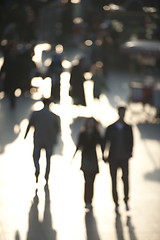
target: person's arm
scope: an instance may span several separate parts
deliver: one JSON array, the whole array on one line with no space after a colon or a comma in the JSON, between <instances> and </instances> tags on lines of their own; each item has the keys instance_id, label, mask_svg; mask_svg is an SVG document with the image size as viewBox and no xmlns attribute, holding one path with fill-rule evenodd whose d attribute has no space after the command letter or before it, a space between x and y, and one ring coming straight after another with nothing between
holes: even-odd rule
<instances>
[{"instance_id":1,"label":"person's arm","mask_svg":"<svg viewBox=\"0 0 160 240\"><path fill-rule=\"evenodd\" d=\"M132 158L133 145L134 143L133 136L133 130L131 125L130 127L130 143L129 141L130 147L130 152Z\"/></svg>"},{"instance_id":2,"label":"person's arm","mask_svg":"<svg viewBox=\"0 0 160 240\"><path fill-rule=\"evenodd\" d=\"M24 137L25 140L26 138L28 133L31 127L32 125L33 127L33 113L32 113L27 127Z\"/></svg>"},{"instance_id":3,"label":"person's arm","mask_svg":"<svg viewBox=\"0 0 160 240\"><path fill-rule=\"evenodd\" d=\"M78 150L78 147L76 147L76 149L73 155L72 159L74 159L75 156Z\"/></svg>"},{"instance_id":4,"label":"person's arm","mask_svg":"<svg viewBox=\"0 0 160 240\"><path fill-rule=\"evenodd\" d=\"M31 126L29 121L24 137L25 140L26 138Z\"/></svg>"},{"instance_id":5,"label":"person's arm","mask_svg":"<svg viewBox=\"0 0 160 240\"><path fill-rule=\"evenodd\" d=\"M78 138L78 142L76 146L76 149L73 155L72 160L73 160L77 152L81 147L82 139L82 134L81 132Z\"/></svg>"}]
</instances>

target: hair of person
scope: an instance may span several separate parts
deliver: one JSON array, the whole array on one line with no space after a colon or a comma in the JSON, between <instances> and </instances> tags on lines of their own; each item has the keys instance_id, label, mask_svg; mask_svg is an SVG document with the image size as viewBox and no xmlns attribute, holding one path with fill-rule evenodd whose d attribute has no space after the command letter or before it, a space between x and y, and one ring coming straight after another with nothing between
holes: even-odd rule
<instances>
[{"instance_id":1,"label":"hair of person","mask_svg":"<svg viewBox=\"0 0 160 240\"><path fill-rule=\"evenodd\" d=\"M95 130L99 131L99 123L95 118L91 117L87 118L84 120L84 121L82 129L84 131L88 130L87 129L87 124L89 120L93 120L95 124Z\"/></svg>"},{"instance_id":2,"label":"hair of person","mask_svg":"<svg viewBox=\"0 0 160 240\"><path fill-rule=\"evenodd\" d=\"M117 110L118 108L118 112L120 112L122 110L126 111L126 107L124 106L118 106Z\"/></svg>"}]
</instances>

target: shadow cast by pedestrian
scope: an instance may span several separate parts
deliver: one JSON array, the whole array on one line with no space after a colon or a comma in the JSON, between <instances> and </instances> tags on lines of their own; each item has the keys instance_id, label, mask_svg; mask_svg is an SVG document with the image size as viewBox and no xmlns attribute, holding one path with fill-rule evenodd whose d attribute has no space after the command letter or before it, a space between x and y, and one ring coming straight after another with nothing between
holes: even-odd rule
<instances>
[{"instance_id":1,"label":"shadow cast by pedestrian","mask_svg":"<svg viewBox=\"0 0 160 240\"><path fill-rule=\"evenodd\" d=\"M116 230L117 240L125 240L124 233L124 227L122 223L121 216L120 214L116 214L116 218L115 225ZM132 224L131 217L129 216L127 216L126 224L128 228L129 239L132 240L138 240L135 234L134 227Z\"/></svg>"},{"instance_id":2,"label":"shadow cast by pedestrian","mask_svg":"<svg viewBox=\"0 0 160 240\"><path fill-rule=\"evenodd\" d=\"M129 233L130 240L138 240L135 234L134 226L132 224L131 217L129 216L127 216L127 225Z\"/></svg>"},{"instance_id":3,"label":"shadow cast by pedestrian","mask_svg":"<svg viewBox=\"0 0 160 240\"><path fill-rule=\"evenodd\" d=\"M160 129L160 124L144 123L142 124L138 124L137 126L140 132L142 140L143 139L147 139L160 140L160 133L159 135Z\"/></svg>"},{"instance_id":4,"label":"shadow cast by pedestrian","mask_svg":"<svg viewBox=\"0 0 160 240\"><path fill-rule=\"evenodd\" d=\"M144 175L145 179L152 181L160 182L160 168L156 168L158 169L155 169L151 172L149 172Z\"/></svg>"},{"instance_id":5,"label":"shadow cast by pedestrian","mask_svg":"<svg viewBox=\"0 0 160 240\"><path fill-rule=\"evenodd\" d=\"M85 218L86 232L87 236L87 240L100 240L100 239L97 227L96 221L92 211L88 211L90 212L86 212Z\"/></svg>"},{"instance_id":6,"label":"shadow cast by pedestrian","mask_svg":"<svg viewBox=\"0 0 160 240\"><path fill-rule=\"evenodd\" d=\"M18 229L15 233L15 240L20 240L20 235Z\"/></svg>"},{"instance_id":7,"label":"shadow cast by pedestrian","mask_svg":"<svg viewBox=\"0 0 160 240\"><path fill-rule=\"evenodd\" d=\"M50 209L50 195L48 185L46 184L44 189L45 191L45 206L44 210L43 221L40 221L39 218L38 206L39 202L39 198L37 192L38 192L37 189L36 189L32 204L30 209L29 216L29 227L26 239L29 240L37 239L40 240L56 240L57 234L55 230L53 229L52 224L52 217Z\"/></svg>"},{"instance_id":8,"label":"shadow cast by pedestrian","mask_svg":"<svg viewBox=\"0 0 160 240\"><path fill-rule=\"evenodd\" d=\"M123 228L121 219L121 215L118 213L117 212L116 217L115 225L117 238L119 240L126 240L124 239Z\"/></svg>"}]
</instances>

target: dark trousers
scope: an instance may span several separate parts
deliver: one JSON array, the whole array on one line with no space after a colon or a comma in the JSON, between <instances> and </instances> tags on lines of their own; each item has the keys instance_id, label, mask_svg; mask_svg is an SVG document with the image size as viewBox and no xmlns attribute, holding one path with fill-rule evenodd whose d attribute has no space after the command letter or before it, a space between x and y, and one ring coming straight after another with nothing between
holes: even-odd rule
<instances>
[{"instance_id":1,"label":"dark trousers","mask_svg":"<svg viewBox=\"0 0 160 240\"><path fill-rule=\"evenodd\" d=\"M36 176L39 176L40 171L40 167L39 163L40 155L42 147L38 146L34 146L33 155L33 157L35 169L36 170L35 173ZM48 179L50 171L50 161L52 154L53 149L52 148L54 147L47 147L45 148L46 154L46 169L45 178Z\"/></svg>"},{"instance_id":2,"label":"dark trousers","mask_svg":"<svg viewBox=\"0 0 160 240\"><path fill-rule=\"evenodd\" d=\"M94 173L86 173L84 172L85 185L84 194L84 200L86 204L89 203L91 204L92 202L94 191L94 182L96 174Z\"/></svg>"},{"instance_id":3,"label":"dark trousers","mask_svg":"<svg viewBox=\"0 0 160 240\"><path fill-rule=\"evenodd\" d=\"M122 171L122 178L124 189L124 201L126 204L129 198L128 193L129 195L129 185L128 176L129 172L128 163L128 159L127 161L125 160L126 161L122 161L119 163L110 163L109 165L111 177L112 183L112 195L114 203L118 206L119 205L118 202L117 184L117 171L119 167Z\"/></svg>"}]
</instances>

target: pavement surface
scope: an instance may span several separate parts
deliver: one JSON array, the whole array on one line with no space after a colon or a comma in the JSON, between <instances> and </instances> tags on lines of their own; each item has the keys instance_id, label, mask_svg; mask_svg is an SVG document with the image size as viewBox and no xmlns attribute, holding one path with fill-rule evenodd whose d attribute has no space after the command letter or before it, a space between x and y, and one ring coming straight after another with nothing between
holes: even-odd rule
<instances>
[{"instance_id":1,"label":"pavement surface","mask_svg":"<svg viewBox=\"0 0 160 240\"><path fill-rule=\"evenodd\" d=\"M105 127L117 118L116 106L121 102L127 103L129 91L129 73L110 71L106 80L109 89L102 94L99 100L93 100L92 89L92 83L88 81L85 86L87 103L86 107L73 105L71 99L68 95L69 79L69 73L61 77L61 99L60 103L52 104L51 110L59 115L61 119L61 133L51 161L51 171L48 186L46 186L44 177L45 163L45 153L42 151L40 162L41 172L38 184L35 183L34 168L32 157L33 143L33 133L31 130L26 140L23 139L29 116L32 109L41 109L41 102L33 97L29 97L20 96L17 101L15 110L11 111L7 97L0 100L0 239L3 240L45 240L86 240L159 240L160 238L160 128L160 124L154 119L155 109L148 105L144 107L140 104L129 103L126 120L133 125L134 137L134 152L133 157L130 161L130 211L126 212L123 200L121 173L120 171L118 175L118 188L120 200L120 213L118 216L114 211L114 206L111 195L111 185L108 165L101 160L101 154L98 148L100 173L96 176L94 197L93 202L93 211L87 212L84 207L83 195L84 189L84 181L82 172L79 170L80 164L80 153L77 154L73 162L71 163L77 137L84 118L92 115L100 121L102 125L102 135ZM64 76L66 81L62 80Z\"/></svg>"}]
</instances>

